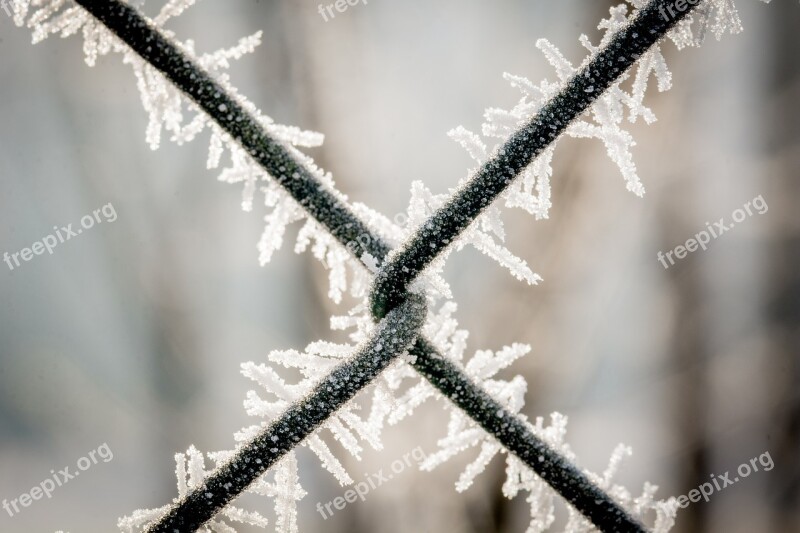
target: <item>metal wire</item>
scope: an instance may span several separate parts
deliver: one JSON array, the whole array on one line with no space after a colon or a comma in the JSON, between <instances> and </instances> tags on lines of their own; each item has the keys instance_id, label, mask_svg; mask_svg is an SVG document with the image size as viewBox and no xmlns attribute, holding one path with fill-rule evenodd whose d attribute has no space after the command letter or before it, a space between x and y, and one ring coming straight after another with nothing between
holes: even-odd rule
<instances>
[{"instance_id":1,"label":"metal wire","mask_svg":"<svg viewBox=\"0 0 800 533\"><path fill-rule=\"evenodd\" d=\"M372 338L360 348L354 358L339 365L303 399L290 407L254 439L238 450L236 456L205 479L203 486L190 493L152 528L151 532L168 533L179 531L195 531L234 499L281 457L300 443L387 367L395 357L409 348L414 341L427 316L424 298L413 295L380 323Z\"/></svg>"},{"instance_id":2,"label":"metal wire","mask_svg":"<svg viewBox=\"0 0 800 533\"><path fill-rule=\"evenodd\" d=\"M694 6L668 21L658 15L666 0L654 0L551 100L528 125L512 136L501 151L481 168L473 179L420 229L379 272L370 298L375 319L381 319L374 338L350 360L342 364L310 394L320 403L296 403L252 441L238 450L235 458L208 477L204 484L178 503L150 530L163 532L198 528L241 492L281 456L297 445L413 342L426 314L419 297L407 294L407 286L440 253L456 239L512 180L611 84ZM221 128L231 135L301 206L357 258L366 252L383 262L391 248L358 219L334 191L327 189L287 148L273 138L214 79L195 64L133 8L119 0L75 0L200 106ZM527 424L497 402L451 361L441 356L430 342L420 336L410 350L416 357L414 368L504 446L523 461L602 531L645 531L644 527L572 464L534 435ZM365 378L351 381L344 387L327 390L330 380L356 375L361 370ZM391 325L404 325L395 340L384 337ZM280 447L272 442L272 437L279 437ZM357 239L366 233L371 239Z\"/></svg>"},{"instance_id":3,"label":"metal wire","mask_svg":"<svg viewBox=\"0 0 800 533\"><path fill-rule=\"evenodd\" d=\"M668 20L658 12L667 2L653 1L644 8L628 26L615 33L608 45L598 52L585 67L579 70L555 96L540 109L530 122L515 132L510 137L458 192L422 225L415 236L404 243L392 256L388 264L383 265L375 281L371 295L371 310L376 319L381 317L405 298L409 284L444 250L455 242L460 234L511 184L513 180L567 128L569 124L590 107L613 83L690 10L680 12L678 17Z\"/></svg>"}]
</instances>

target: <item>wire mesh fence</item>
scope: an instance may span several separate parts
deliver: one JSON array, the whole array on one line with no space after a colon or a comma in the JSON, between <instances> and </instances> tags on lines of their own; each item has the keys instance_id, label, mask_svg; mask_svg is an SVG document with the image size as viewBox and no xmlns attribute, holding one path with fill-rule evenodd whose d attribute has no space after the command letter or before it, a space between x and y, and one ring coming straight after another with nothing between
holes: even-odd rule
<instances>
[{"instance_id":1,"label":"wire mesh fence","mask_svg":"<svg viewBox=\"0 0 800 533\"><path fill-rule=\"evenodd\" d=\"M236 456L171 509L151 531L194 530L210 519L280 458L299 443L407 349L414 356L412 366L508 450L512 452L598 528L605 531L644 531L644 526L568 460L539 438L527 424L475 383L457 365L438 352L430 341L419 335L426 311L424 295L415 294L409 287L515 179L650 48L692 11L692 5L668 18L662 15L669 2L654 0L642 8L631 23L616 33L611 41L595 54L533 118L501 147L444 206L422 225L416 235L394 251L363 221L356 216L339 193L326 185L289 147L269 134L240 100L193 61L127 3L117 0L76 1L191 99L248 153L304 210L359 259L369 256L380 266L370 296L372 314L378 324L374 337L355 355L332 371L307 398L288 409L256 438L238 450ZM371 237L365 241L357 237L365 234Z\"/></svg>"}]
</instances>

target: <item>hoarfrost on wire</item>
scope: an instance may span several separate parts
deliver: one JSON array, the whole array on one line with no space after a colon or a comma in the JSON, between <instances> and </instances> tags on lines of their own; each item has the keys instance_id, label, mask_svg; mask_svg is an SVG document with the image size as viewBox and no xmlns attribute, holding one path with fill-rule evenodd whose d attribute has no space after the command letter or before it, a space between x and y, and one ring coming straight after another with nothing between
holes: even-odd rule
<instances>
[{"instance_id":1,"label":"hoarfrost on wire","mask_svg":"<svg viewBox=\"0 0 800 533\"><path fill-rule=\"evenodd\" d=\"M31 27L35 43L55 34L65 37L82 32L86 64L94 66L98 58L116 52L133 70L143 106L149 117L145 138L152 149L158 148L165 131L178 145L193 140L207 128L210 132L207 168L218 169L226 152L230 161L220 170L219 181L243 184L242 208L251 211L257 191L262 194L267 211L264 232L258 244L259 260L264 265L282 245L286 226L305 219L294 246L297 253L309 251L329 269L330 297L338 304L346 291L361 302L346 315L331 318L332 328L350 330L351 343L339 345L319 341L302 351L271 351L265 364L243 363L242 373L266 390L267 399L250 390L244 403L248 413L264 420L235 434L238 444L248 440L322 379L335 363L349 356L374 328L365 299L379 263L368 255L356 260L294 201L228 134L157 71L72 0L17 0L12 3L16 25ZM425 290L431 305L423 332L442 354L463 367L467 374L546 442L572 461L576 458L565 441L567 418L553 413L549 426L539 417L531 424L521 413L527 384L522 376L501 380L495 375L531 350L528 345L514 344L496 352L481 350L465 361L468 333L459 329L449 288L440 273L446 257L439 257L412 288ZM311 450L342 485L353 481L323 439L326 431L358 460L365 444L381 450L381 429L409 417L425 400L443 397L410 367L407 353L391 365L376 382L343 407L302 444ZM622 121L651 123L657 119L643 101L650 80L654 78L659 91L669 90L672 82L659 42L639 58L635 73L627 72L566 130L567 137L600 139L633 194L645 193L630 150L636 144ZM480 165L526 122L646 4L646 0L631 0L616 7L597 27L605 33L596 46L584 34L579 38L589 55L576 67L550 42L540 39L536 45L555 70L557 80L535 84L525 78L506 73L503 77L523 95L512 109L488 108L480 136L459 126L448 133ZM530 532L547 530L554 522L554 491L460 410L444 402L451 414L447 434L421 466L427 471L471 448L480 450L455 483L458 491L466 490L496 455L506 454L506 480L501 490L509 499L524 491L531 510ZM205 70L326 187L344 203L348 199L336 190L333 179L297 148L319 146L323 135L275 123L235 89L226 71L231 62L253 52L261 42L261 31L241 39L234 47L198 55L193 40L180 40L164 25L194 4L196 0L168 0L157 16L148 20ZM297 532L297 503L305 494L299 483L296 453L292 451L248 488L249 492L275 499L276 531ZM616 448L604 475L586 474L636 517L654 520L656 532L670 530L677 508L676 500L654 501L655 486L648 483L637 498L612 480L629 447ZM448 251L470 244L497 261L519 279L532 284L541 280L525 263L502 246L505 235L498 205L490 206ZM699 45L710 31L718 40L724 34L741 32L741 24L732 0L705 0L692 15L680 22L667 36L680 48ZM523 208L537 219L547 218L552 203L550 183L555 142L544 151L503 194L505 207ZM413 234L448 197L434 194L417 181L412 186L406 221L402 226L361 204L352 204L353 211L390 244L395 246ZM198 486L208 474L203 454L191 446L186 454L175 455L179 499ZM235 531L226 520L267 527L262 515L229 505L201 531ZM138 511L118 521L121 531L140 531L168 511L168 507ZM592 524L570 507L566 531L593 531ZM298 383L287 383L274 368L295 368L303 377ZM231 458L236 450L207 454L217 467Z\"/></svg>"},{"instance_id":2,"label":"hoarfrost on wire","mask_svg":"<svg viewBox=\"0 0 800 533\"><path fill-rule=\"evenodd\" d=\"M275 499L277 519L278 523L294 520L290 510L286 510L282 505L287 496L287 487L295 479L295 492L291 494L293 500L300 499L305 494L296 482L297 476L297 461L291 453L283 458L274 469L275 483L271 484L262 478L250 486L247 491L254 494L272 495ZM190 491L199 488L210 471L205 469L205 456L192 445L185 454L179 453L175 455L178 496L175 501L186 496ZM225 519L264 528L268 525L268 520L258 513L242 509L232 505L226 507L213 519L198 530L204 533L223 532L227 533L236 531ZM131 515L119 519L118 526L121 531L132 533L138 532L167 512L171 505L167 505L160 508L134 511ZM231 456L222 452L207 454L217 466L223 463Z\"/></svg>"}]
</instances>

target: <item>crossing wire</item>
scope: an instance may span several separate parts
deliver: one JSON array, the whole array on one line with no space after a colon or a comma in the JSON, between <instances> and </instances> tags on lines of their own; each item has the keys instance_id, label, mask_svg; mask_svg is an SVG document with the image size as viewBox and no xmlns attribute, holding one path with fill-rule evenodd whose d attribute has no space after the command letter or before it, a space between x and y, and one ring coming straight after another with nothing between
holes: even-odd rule
<instances>
[{"instance_id":1,"label":"crossing wire","mask_svg":"<svg viewBox=\"0 0 800 533\"><path fill-rule=\"evenodd\" d=\"M378 324L372 338L349 360L339 365L303 400L294 404L254 439L237 450L235 457L207 477L203 485L172 506L168 514L150 528L151 532L193 531L209 520L287 452L295 447L409 346L414 368L443 394L535 472L600 530L644 532L645 528L606 493L590 481L582 471L536 436L527 423L503 407L453 362L439 354L432 343L419 334L426 313L423 297L408 293L409 284L477 218L485 208L505 190L516 177L643 54L694 8L693 4L667 21L658 11L667 5L667 0L652 0L523 127L512 135L499 151L439 210L390 257L390 247L350 210L337 194L325 187L284 145L275 139L223 88L132 7L119 0L75 0L198 105L301 205L306 211L357 258L368 252L382 264L370 294L370 308ZM357 239L366 234L371 239Z\"/></svg>"}]
</instances>

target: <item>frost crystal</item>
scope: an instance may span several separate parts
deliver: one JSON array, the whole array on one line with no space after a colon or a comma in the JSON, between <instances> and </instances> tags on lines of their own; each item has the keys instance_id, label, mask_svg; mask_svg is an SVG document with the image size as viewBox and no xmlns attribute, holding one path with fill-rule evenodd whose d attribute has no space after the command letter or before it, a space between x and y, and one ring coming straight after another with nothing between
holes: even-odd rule
<instances>
[{"instance_id":1,"label":"frost crystal","mask_svg":"<svg viewBox=\"0 0 800 533\"><path fill-rule=\"evenodd\" d=\"M185 96L159 72L72 0L16 0L12 4L17 25L26 25L33 30L33 42L37 43L51 35L70 36L79 32L83 34L85 62L94 67L98 58L113 53L121 55L123 63L130 65L134 73L142 104L149 117L145 138L152 149L158 149L165 131L179 145L193 140L206 129L211 131L207 167L218 169L226 152L231 159L219 176L220 181L243 184L242 208L250 212L259 183L268 183L261 190L265 196L265 204L274 210L265 218L269 232L259 245L261 264L268 261L272 253L281 244L284 226L307 216L304 211L289 201L285 193L278 192L274 181L244 150L191 100ZM301 154L293 147L312 147L321 145L324 137L320 134L277 124L237 91L226 72L232 61L251 53L261 42L261 32L242 38L235 46L210 53L197 54L193 40L180 41L164 25L194 4L196 0L169 0L156 17L147 20L160 30L190 58L204 69L276 139L283 143L308 165L321 181L332 188L332 180L315 167L308 157Z\"/></svg>"},{"instance_id":2,"label":"frost crystal","mask_svg":"<svg viewBox=\"0 0 800 533\"><path fill-rule=\"evenodd\" d=\"M296 351L275 351L269 354L268 360L275 365L298 370L304 378L299 383L288 383L268 364L242 363L242 373L265 389L271 398L265 399L252 390L248 392L244 405L249 415L265 418L262 423L244 429L236 434L237 441L245 442L253 438L274 419L284 412L290 404L302 398L337 364L354 352L355 347L319 341L308 346L303 354ZM316 454L325 469L332 473L342 485L352 484L353 480L336 457L332 453L320 435L326 430L358 460L363 449L360 441L366 442L373 449L382 449L380 433L389 410L389 395L384 386L372 386L373 393L370 411L366 418L359 417L358 412L361 408L358 403L351 401L332 416L310 437L303 444Z\"/></svg>"},{"instance_id":3,"label":"frost crystal","mask_svg":"<svg viewBox=\"0 0 800 533\"><path fill-rule=\"evenodd\" d=\"M451 415L447 436L439 441L440 449L427 457L421 468L430 471L452 457L470 448L480 448L477 456L466 468L456 483L456 490L461 491L468 489L477 475L482 472L495 455L506 454L506 480L501 490L507 498L514 498L521 492L527 492L526 502L530 505L531 519L527 532L547 531L555 520L555 500L558 494L542 480L524 463L510 454L466 416L454 410ZM613 453L608 466L602 477L585 469L585 474L598 486L610 495L636 518L653 524L652 532L661 533L668 532L673 525L677 509L677 501L673 498L663 501L654 501L653 496L657 487L646 482L641 495L635 498L622 486L613 483L613 478L624 455L630 455L631 449L620 445ZM576 463L576 457L565 441L567 418L554 412L549 426L545 426L542 418L538 417L534 424L528 424L530 429L545 442L571 462ZM594 526L582 515L568 506L568 521L564 530L568 532L582 532L595 531ZM513 381L505 387L513 389ZM509 403L507 407L512 408L513 403Z\"/></svg>"},{"instance_id":4,"label":"frost crystal","mask_svg":"<svg viewBox=\"0 0 800 533\"><path fill-rule=\"evenodd\" d=\"M210 473L205 468L205 457L192 445L185 454L179 453L175 455L178 497L173 501L177 502L191 491L201 486L205 477ZM262 528L267 528L267 519L258 513L249 511L233 506L226 506L221 513L198 530L203 533L223 532L227 533L237 531L225 521L225 519ZM119 530L129 533L135 533L146 530L148 526L165 514L169 510L170 504L160 508L134 511L132 515L118 519ZM218 467L233 454L227 453L208 454ZM249 492L259 494L261 486L268 485L265 481L259 480L250 487ZM277 471L290 462L287 457L277 466ZM296 462L293 467L296 473ZM284 531L293 531L288 529Z\"/></svg>"},{"instance_id":5,"label":"frost crystal","mask_svg":"<svg viewBox=\"0 0 800 533\"><path fill-rule=\"evenodd\" d=\"M645 192L630 151L635 143L629 132L622 128L624 117L633 124L641 116L648 125L657 119L643 101L649 80L654 77L658 90L663 92L671 88L671 74L667 68L660 42L656 44L638 60L635 74L629 88L622 88L631 77L629 73L624 74L587 110L582 118L572 123L564 133L571 138L594 138L602 141L610 158L618 167L630 191L640 196ZM557 81L544 80L537 85L525 78L505 73L504 78L522 93L522 99L511 109L490 108L485 111L482 132L484 137L495 140L491 148L476 134L462 127L451 130L448 135L461 145L478 164L482 164L517 130L527 123L565 84L575 73L591 61L601 48L608 44L615 32L625 26L647 2L643 0L628 0L634 8L629 15L629 7L624 4L611 8L609 17L601 21L598 27L604 34L598 45L593 45L585 34L578 40L590 52L578 67L571 64L553 44L542 38L535 43L556 72ZM551 164L558 140L549 146L515 181L503 195L505 206L521 208L534 215L537 219L547 218L551 204ZM718 39L726 32L737 33L742 30L740 21L732 0L706 0L695 14L687 17L668 33L669 38L680 48L701 44L707 31L711 31Z\"/></svg>"}]
</instances>

